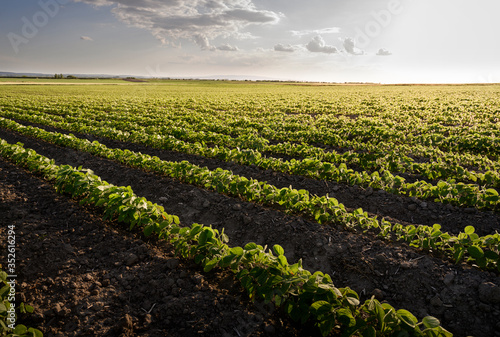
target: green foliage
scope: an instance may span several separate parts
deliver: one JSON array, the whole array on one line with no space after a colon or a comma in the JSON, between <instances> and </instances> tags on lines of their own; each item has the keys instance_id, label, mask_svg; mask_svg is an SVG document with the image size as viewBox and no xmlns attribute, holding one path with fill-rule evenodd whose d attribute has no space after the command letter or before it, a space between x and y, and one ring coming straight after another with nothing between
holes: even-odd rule
<instances>
[{"instance_id":1,"label":"green foliage","mask_svg":"<svg viewBox=\"0 0 500 337\"><path fill-rule=\"evenodd\" d=\"M46 89L42 87L2 88L0 105L0 126L117 161L127 165L164 174L201 187L308 216L321 223L337 223L354 230L370 230L389 240L401 240L416 248L438 252L459 262L466 261L482 269L499 270L500 237L498 233L479 237L471 225L457 235L442 232L440 226L405 226L369 217L362 209L349 212L334 197L310 195L308 191L280 188L219 169L212 171L192 165L188 162L174 163L126 150L110 149L97 142L23 126L5 118L27 121L71 131L248 165L281 172L375 189L403 195L485 210L498 210L500 181L500 143L498 86L402 87L316 87L266 84L236 85L176 81L148 87L148 94L144 95L135 87L89 87L90 94L82 94L77 88L65 87ZM173 242L179 255L192 258L207 270L219 267L232 268L252 298L260 297L279 305L294 318L314 320L323 334L341 329L343 335L378 336L449 336L432 317L419 322L409 313L372 301L362 304L350 290L333 288L326 276L311 275L301 269L300 262L290 266L281 247L274 246L270 251L254 244L229 249L225 234L201 225L181 228L177 217L165 213L160 207L134 195L130 188L107 185L89 171L55 166L53 161L18 147L10 147L1 142L2 154L55 182L59 190L101 207L106 218L118 220L129 227L142 229L145 235L156 235ZM413 179L405 179L402 173L410 175Z\"/></svg>"},{"instance_id":2,"label":"green foliage","mask_svg":"<svg viewBox=\"0 0 500 337\"><path fill-rule=\"evenodd\" d=\"M4 337L43 337L43 334L40 330L20 324L13 325L11 318L16 322L20 314L32 313L34 309L30 306L23 303L20 304L19 308L14 308L14 304L9 299L11 291L11 287L8 281L8 276L6 272L0 269L0 283L1 287L0 292L0 336Z\"/></svg>"},{"instance_id":3,"label":"green foliage","mask_svg":"<svg viewBox=\"0 0 500 337\"><path fill-rule=\"evenodd\" d=\"M103 208L104 217L117 218L131 229L136 226L142 227L146 235L154 233L173 244L178 255L202 264L206 273L216 267L231 269L252 299L260 298L279 306L293 319L305 322L310 320L316 324L323 335L327 336L334 328L341 331L347 337L359 332L367 336L372 335L388 336L401 331L407 331L415 336L444 336L449 336L436 319L428 317L419 324L408 311L399 311L399 316L395 309L387 304L380 305L372 299L370 303L361 305L358 294L349 288L336 288L333 284L330 276L318 271L313 274L302 268L301 260L291 266L287 261L284 250L281 246L275 244L271 250L251 242L243 247L229 248L227 236L222 232L196 223L188 227L180 227L177 217L165 213L161 207L135 195L130 187L117 187L103 181L89 170L64 165L59 167L53 164L50 170L39 170L37 164L46 167L46 160L31 150L26 150L19 145L11 145L2 140L0 144L0 154L36 172L45 172L45 177L53 180L57 190L62 193L67 193L85 203L89 203ZM30 332L20 325L16 331L22 333ZM427 328L421 331L418 326L422 324Z\"/></svg>"},{"instance_id":4,"label":"green foliage","mask_svg":"<svg viewBox=\"0 0 500 337\"><path fill-rule=\"evenodd\" d=\"M482 269L500 270L499 259L500 252L497 244L500 240L498 233L482 238L474 234L467 240L442 232L439 225L430 226L403 226L382 221L382 226L377 219L371 217L361 209L349 212L334 198L326 196L311 196L308 191L276 187L256 180L234 175L229 171L218 168L214 171L194 165L186 161L180 162L163 161L158 158L127 150L111 149L95 141L91 142L71 135L65 135L33 127L24 127L17 123L0 118L0 123L21 132L36 136L63 146L67 146L118 161L124 164L164 174L188 183L263 204L278 205L291 212L308 215L320 223L339 223L348 228L358 227L364 230L377 230L379 236L389 239L405 241L413 247L442 252L457 262L461 261L467 252L467 261L474 263ZM126 217L132 217L131 228L139 224L147 225L144 230L147 235L166 227L168 223L158 226L153 224L155 219L159 214L146 214L128 206L117 203L123 192L114 193L113 186L108 194L112 196L109 207L104 216L111 218L119 207L128 210L117 219L121 221ZM458 193L467 186L459 183L459 189L453 189L449 183L441 181L432 189L447 199L449 193ZM84 188L88 183L82 173L75 173L83 177L69 189L78 194L78 189ZM132 204L143 205L145 200L129 197L125 199ZM352 176L352 172L342 163L339 168L341 172ZM51 161L45 158L45 170L51 168ZM107 203L106 199L97 200L97 206ZM476 247L485 248L485 253L481 255ZM490 189L487 194L493 198L495 190ZM317 165L318 161L309 161L308 166ZM416 182L411 186L425 186L425 184ZM393 177L387 170L383 177ZM17 156L23 156L23 151L18 151ZM33 158L38 158L35 153Z\"/></svg>"},{"instance_id":5,"label":"green foliage","mask_svg":"<svg viewBox=\"0 0 500 337\"><path fill-rule=\"evenodd\" d=\"M500 187L500 174L492 171L481 173L469 171L457 164L450 167L450 163L440 160L430 163L414 163L413 159L403 154L408 151L404 148L397 152L393 149L389 152L373 147L360 152L347 151L341 155L335 152L328 152L308 144L281 143L276 145L268 145L269 141L261 136L253 134L244 134L235 138L228 135L211 132L198 132L176 128L156 128L150 125L144 127L137 123L136 116L126 118L128 123L109 121L96 122L94 117L84 118L80 117L66 118L56 121L47 119L44 114L22 114L5 111L4 115L74 131L126 141L141 143L148 146L200 155L227 161L233 161L246 165L253 165L286 173L304 175L315 179L330 180L349 184L382 189L388 192L422 198L433 198L437 201L486 209L497 209L500 201L496 188ZM408 183L400 176L392 174L391 171L412 172L420 174L429 179L448 178L434 185L424 180ZM301 160L293 159L289 161L263 156L261 152L305 157ZM36 129L19 127L2 119L3 126L20 129L32 135L39 133ZM52 141L61 145L70 141L67 136L61 135ZM358 166L369 171L356 171L347 168L346 163ZM454 178L475 183L455 182ZM361 143L356 147L363 147Z\"/></svg>"}]
</instances>

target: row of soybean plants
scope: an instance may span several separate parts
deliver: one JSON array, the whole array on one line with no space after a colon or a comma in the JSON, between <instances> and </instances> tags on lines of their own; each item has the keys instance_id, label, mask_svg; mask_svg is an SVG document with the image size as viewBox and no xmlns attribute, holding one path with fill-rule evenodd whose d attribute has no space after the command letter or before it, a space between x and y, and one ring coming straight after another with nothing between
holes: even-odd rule
<instances>
[{"instance_id":1,"label":"row of soybean plants","mask_svg":"<svg viewBox=\"0 0 500 337\"><path fill-rule=\"evenodd\" d=\"M194 165L186 161L180 162L163 161L158 158L127 150L109 148L98 142L78 138L73 135L67 135L55 132L49 132L42 129L30 126L24 126L12 121L0 118L0 126L62 146L69 147L123 163L129 166L144 169L172 177L197 186L251 201L273 206L278 205L288 211L299 215L304 214L313 218L320 223L338 223L347 228L359 228L363 230L375 231L377 235L388 239L405 241L413 247L430 250L439 251L455 261L459 262L465 259L486 270L500 270L499 260L500 246L500 233L479 237L472 226L466 227L463 232L455 236L441 230L440 225L428 226L404 226L400 224L392 224L384 220L379 222L376 218L371 217L361 209L349 213L337 199L326 196L319 196L311 195L307 190L298 190L291 188L281 188L253 179L249 179L233 174L229 171L220 169L212 170Z\"/></svg>"},{"instance_id":2,"label":"row of soybean plants","mask_svg":"<svg viewBox=\"0 0 500 337\"><path fill-rule=\"evenodd\" d=\"M193 111L184 109L178 110L159 110L150 106L146 108L134 106L130 107L114 107L112 112L110 107L97 106L93 104L75 104L64 107L50 105L45 108L41 108L32 102L31 107L21 104L22 109L36 113L40 112L65 118L78 117L96 119L103 127L108 120L116 124L125 126L131 122L144 127L146 131L153 133L172 132L175 137L182 137L186 133L193 138L192 130L208 132L215 132L219 138L223 135L230 135L234 137L251 134L256 134L265 139L273 139L285 142L290 141L294 142L321 143L340 148L356 149L357 151L382 152L393 150L398 153L408 153L413 156L420 157L429 157L430 162L441 159L447 162L451 161L461 165L476 166L484 170L496 163L484 156L470 153L462 149L463 154L453 154L457 151L442 151L428 142L430 146L423 146L420 141L409 144L403 142L405 137L411 138L413 133L427 135L423 130L411 130L407 128L423 123L418 120L412 120L405 122L401 120L395 121L376 122L377 116L362 118L360 122L351 122L347 119L329 115L324 115L313 122L306 118L301 114L292 119L276 113L257 113L245 112L243 117L235 116L233 112L225 111L214 116L199 108ZM453 129L462 129L475 134L481 130L491 136L494 130L488 131L482 123L480 128L467 126ZM398 140L393 142L388 140L385 134L397 129L401 136ZM357 130L370 137L362 136L363 140L348 139ZM369 137L381 138L383 142L375 141ZM441 129L440 134L448 132ZM16 110L11 105L9 110ZM393 119L395 114L390 114ZM399 149L404 144L405 148ZM428 139L439 137L433 136Z\"/></svg>"},{"instance_id":3,"label":"row of soybean plants","mask_svg":"<svg viewBox=\"0 0 500 337\"><path fill-rule=\"evenodd\" d=\"M57 191L69 194L85 203L101 207L105 216L125 224L131 228L140 227L146 236L153 234L172 243L178 255L189 258L202 265L207 272L216 267L229 268L233 271L252 299L259 297L280 307L293 319L304 322L313 321L325 337L333 332L348 336L358 335L367 336L453 336L441 326L439 320L431 316L424 317L421 322L409 311L402 309L397 310L387 303L382 304L373 298L361 304L358 294L349 288L338 288L334 286L329 275L319 272L312 273L302 268L300 261L294 264L289 264L280 245L276 245L270 250L251 242L244 247L231 247L227 246L228 238L224 233L200 224L195 224L185 227L180 226L177 216L167 214L162 207L135 195L130 187L115 186L103 181L89 170L64 165L60 166L55 165L54 161L18 144L10 144L0 139L0 155L42 176L55 184Z\"/></svg>"},{"instance_id":4,"label":"row of soybean plants","mask_svg":"<svg viewBox=\"0 0 500 337\"><path fill-rule=\"evenodd\" d=\"M369 124L358 126L347 122L343 119L325 115L316 122L302 125L296 121L290 123L279 115L266 113L261 116L247 112L249 116L237 117L228 112L220 113L215 117L208 113L183 109L174 111L166 110L159 111L150 105L144 108L117 105L111 112L110 107L92 104L80 103L43 107L37 106L35 101L28 104L8 101L3 109L12 113L17 112L33 114L43 114L55 121L63 120L76 123L90 120L94 126L106 127L110 126L123 129L131 128L135 130L154 134L171 135L182 140L191 142L202 141L209 144L243 148L249 147L261 150L266 146L266 153L282 153L283 149L298 157L320 155L328 160L338 157L334 150L326 152L322 149L311 145L311 143L329 144L339 148L353 150L347 151L349 160L345 164L367 164L367 168L379 169L383 167L390 170L421 174L427 179L452 178L461 181L478 179L468 167L474 167L482 171L498 171L500 167L499 161L491 160L486 156L468 153L464 151L442 151L436 147L417 144L410 145L396 142L377 142L348 140L346 136L358 129L371 134L384 133L401 127L402 122L387 122L376 124L372 119L367 119ZM280 147L266 145L273 137L282 140ZM409 137L413 134L404 127L400 131ZM297 125L297 131L289 131L290 124ZM308 143L308 151L304 151L303 145L296 142ZM470 126L454 129L463 129L472 134ZM420 160L423 156L424 163L416 162L412 157ZM417 125L418 121L412 121L411 125ZM300 115L300 121L305 119ZM301 149L295 150L298 145Z\"/></svg>"},{"instance_id":5,"label":"row of soybean plants","mask_svg":"<svg viewBox=\"0 0 500 337\"><path fill-rule=\"evenodd\" d=\"M296 142L320 143L372 153L383 152L406 153L416 157L429 157L430 162L441 160L451 165L476 166L482 170L493 170L498 164L484 156L471 153L462 148L460 153L439 150L435 145L437 139L447 133L453 134L453 139L449 142L456 144L456 137L466 139L470 134L476 143L477 137L495 137L498 132L496 123L486 123L494 117L474 120L475 125L444 126L433 121L459 123L449 117L444 121L440 120L444 106L432 107L436 112L424 111L426 115L435 115L434 120L421 121L423 115L413 116L414 112L407 106L396 111L382 112L372 112L371 116L360 118L354 122L331 114L322 114L314 121L306 114L288 116L282 113L271 113L267 111L249 111L240 105L235 107L235 111L228 111L226 106L223 112L218 112L213 104L209 110L203 106L211 101L204 100L195 104L170 104L165 102L166 108L162 109L151 102L145 107L130 102L111 107L108 101L91 103L70 102L63 107L50 105L39 107L36 100L28 104L20 101L21 108L33 111L42 111L46 114L55 114L65 118L76 117L92 118L104 124L108 119L117 125L127 127L130 122L138 124L150 133L162 133L171 131L175 137L196 136L191 130L219 133L211 138L216 140L224 135L238 136L258 133L262 138ZM493 116L495 111L474 111L474 116ZM224 100L214 100L219 106L224 107ZM392 137L387 135L395 132L399 135ZM243 110L243 117L235 116ZM462 118L468 115L461 111ZM419 138L411 140L416 134ZM160 124L163 128L154 128ZM243 144L235 143L241 148ZM430 144L422 147L422 143ZM255 143L261 144L262 140ZM168 109L174 107L180 109Z\"/></svg>"},{"instance_id":6,"label":"row of soybean plants","mask_svg":"<svg viewBox=\"0 0 500 337\"><path fill-rule=\"evenodd\" d=\"M343 162L337 165L331 161L323 161L317 158L286 161L272 157L264 157L261 151L250 149L229 148L221 146L209 146L204 141L192 143L180 140L170 135L150 134L143 129L135 130L132 123L128 123L128 127L117 128L109 126L101 127L90 119L79 118L70 122L66 121L54 121L43 114L22 114L2 111L3 115L61 128L69 131L73 131L111 138L123 141L137 142L150 146L230 161L234 161L246 165L255 165L265 169L271 169L282 172L307 176L315 179L330 180L353 185L383 189L389 192L424 199L430 198L440 201L462 206L470 206L485 209L497 209L500 202L499 192L490 186L497 186L500 176L498 172L490 171L482 173L460 170L461 173L478 184L458 182L450 178L446 181L442 180L434 184L421 179L409 184L403 177L391 173L390 169L383 167L379 170L365 171L356 171L347 167L340 158L332 161ZM438 176L442 170L427 168L432 174ZM256 142L250 137L239 137L239 141ZM369 156L360 161L369 165ZM347 155L338 155L346 159Z\"/></svg>"}]
</instances>

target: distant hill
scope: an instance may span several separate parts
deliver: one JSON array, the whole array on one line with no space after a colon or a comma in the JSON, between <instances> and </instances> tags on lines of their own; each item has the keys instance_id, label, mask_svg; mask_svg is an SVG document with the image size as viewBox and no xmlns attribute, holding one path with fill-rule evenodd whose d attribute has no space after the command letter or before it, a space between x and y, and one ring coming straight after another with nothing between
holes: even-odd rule
<instances>
[{"instance_id":1,"label":"distant hill","mask_svg":"<svg viewBox=\"0 0 500 337\"><path fill-rule=\"evenodd\" d=\"M4 72L0 71L0 77L52 77L55 75L53 74L51 75L39 73L22 73L8 72Z\"/></svg>"},{"instance_id":2,"label":"distant hill","mask_svg":"<svg viewBox=\"0 0 500 337\"><path fill-rule=\"evenodd\" d=\"M8 72L0 71L0 77L27 77L31 78L35 77L42 78L53 78L55 74L37 73L26 73ZM98 74L78 74L71 73L67 74L63 74L65 77L69 75L74 76L80 78L121 78L130 77L130 75L120 75Z\"/></svg>"},{"instance_id":3,"label":"distant hill","mask_svg":"<svg viewBox=\"0 0 500 337\"><path fill-rule=\"evenodd\" d=\"M242 81L246 80L253 81L284 81L284 79L280 79L261 76L243 75L213 75L209 76L205 76L173 77L164 77L164 79L170 78L173 79L190 79L213 80L219 80ZM141 79L152 78L149 76L117 75L101 74L76 74L72 73L64 74L63 72L64 77L69 75L74 76L80 78L124 78L131 77ZM17 77L40 78L53 78L55 74L37 73L26 73L8 72L0 71L0 77Z\"/></svg>"}]
</instances>

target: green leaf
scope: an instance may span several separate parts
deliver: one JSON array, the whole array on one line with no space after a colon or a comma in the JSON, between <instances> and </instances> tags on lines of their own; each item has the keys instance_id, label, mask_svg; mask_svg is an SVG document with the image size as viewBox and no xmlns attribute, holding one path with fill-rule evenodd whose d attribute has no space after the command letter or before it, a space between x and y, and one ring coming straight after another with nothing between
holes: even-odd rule
<instances>
[{"instance_id":1,"label":"green leaf","mask_svg":"<svg viewBox=\"0 0 500 337\"><path fill-rule=\"evenodd\" d=\"M360 303L360 301L356 298L348 296L346 298L347 302L348 301L350 305L354 306L358 306Z\"/></svg>"},{"instance_id":2,"label":"green leaf","mask_svg":"<svg viewBox=\"0 0 500 337\"><path fill-rule=\"evenodd\" d=\"M243 255L244 251L241 247L234 247L230 249L229 253L234 255L239 256Z\"/></svg>"},{"instance_id":3,"label":"green leaf","mask_svg":"<svg viewBox=\"0 0 500 337\"><path fill-rule=\"evenodd\" d=\"M486 192L486 194L493 196L499 196L499 194L495 189L491 188L489 189L488 189L484 192Z\"/></svg>"},{"instance_id":4,"label":"green leaf","mask_svg":"<svg viewBox=\"0 0 500 337\"><path fill-rule=\"evenodd\" d=\"M153 225L149 225L144 228L143 232L146 237L150 236L153 232L154 231L154 227Z\"/></svg>"},{"instance_id":5,"label":"green leaf","mask_svg":"<svg viewBox=\"0 0 500 337\"><path fill-rule=\"evenodd\" d=\"M477 235L479 234L473 233L471 234L470 235L470 240L473 242L475 242L479 241L479 236Z\"/></svg>"},{"instance_id":6,"label":"green leaf","mask_svg":"<svg viewBox=\"0 0 500 337\"><path fill-rule=\"evenodd\" d=\"M465 249L462 247L457 247L453 256L454 259L456 263L459 263L462 259L465 252Z\"/></svg>"},{"instance_id":7,"label":"green leaf","mask_svg":"<svg viewBox=\"0 0 500 337\"><path fill-rule=\"evenodd\" d=\"M204 272L208 272L214 268L218 263L218 260L216 259L212 259L205 264L204 268Z\"/></svg>"},{"instance_id":8,"label":"green leaf","mask_svg":"<svg viewBox=\"0 0 500 337\"><path fill-rule=\"evenodd\" d=\"M314 315L319 316L332 311L333 308L331 304L325 301L316 301L318 302L314 302L311 306L311 311Z\"/></svg>"},{"instance_id":9,"label":"green leaf","mask_svg":"<svg viewBox=\"0 0 500 337\"><path fill-rule=\"evenodd\" d=\"M345 308L344 308L337 310L336 315L337 313L337 320L342 324L348 327L352 327L352 326L356 325L356 321L353 316L350 310Z\"/></svg>"},{"instance_id":10,"label":"green leaf","mask_svg":"<svg viewBox=\"0 0 500 337\"><path fill-rule=\"evenodd\" d=\"M201 233L199 236L198 242L200 246L202 246L206 244L213 236L214 235L213 230L209 228L205 228Z\"/></svg>"},{"instance_id":11,"label":"green leaf","mask_svg":"<svg viewBox=\"0 0 500 337\"><path fill-rule=\"evenodd\" d=\"M204 228L202 225L195 223L193 225L192 223L191 230L191 235L195 235L201 232Z\"/></svg>"},{"instance_id":12,"label":"green leaf","mask_svg":"<svg viewBox=\"0 0 500 337\"><path fill-rule=\"evenodd\" d=\"M415 327L418 322L418 319L410 312L406 310L402 309L398 310L397 311L397 316L407 325L412 328L416 328Z\"/></svg>"},{"instance_id":13,"label":"green leaf","mask_svg":"<svg viewBox=\"0 0 500 337\"><path fill-rule=\"evenodd\" d=\"M21 306L23 310L23 313L32 313L34 312L34 308L32 306L22 303L21 302Z\"/></svg>"},{"instance_id":14,"label":"green leaf","mask_svg":"<svg viewBox=\"0 0 500 337\"><path fill-rule=\"evenodd\" d=\"M27 327L21 324L20 324L16 326L13 331L14 334L22 335L26 333L27 333L28 330Z\"/></svg>"},{"instance_id":15,"label":"green leaf","mask_svg":"<svg viewBox=\"0 0 500 337\"><path fill-rule=\"evenodd\" d=\"M336 323L334 319L328 319L319 323L318 326L322 335L323 336L325 337L329 335L333 329Z\"/></svg>"},{"instance_id":16,"label":"green leaf","mask_svg":"<svg viewBox=\"0 0 500 337\"><path fill-rule=\"evenodd\" d=\"M469 246L467 250L471 257L472 257L475 259L479 259L483 257L484 257L484 253L482 249L480 247L476 246Z\"/></svg>"},{"instance_id":17,"label":"green leaf","mask_svg":"<svg viewBox=\"0 0 500 337\"><path fill-rule=\"evenodd\" d=\"M276 254L280 255L284 255L284 249L279 245L277 244L273 246L273 250L274 250Z\"/></svg>"},{"instance_id":18,"label":"green leaf","mask_svg":"<svg viewBox=\"0 0 500 337\"><path fill-rule=\"evenodd\" d=\"M225 268L231 265L233 262L237 257L238 256L232 255L228 255L223 258L222 259L219 263L220 267ZM236 266L232 266L232 268L238 267Z\"/></svg>"},{"instance_id":19,"label":"green leaf","mask_svg":"<svg viewBox=\"0 0 500 337\"><path fill-rule=\"evenodd\" d=\"M247 243L244 247L244 250L252 250L257 248L257 247L256 243L250 242L251 243Z\"/></svg>"},{"instance_id":20,"label":"green leaf","mask_svg":"<svg viewBox=\"0 0 500 337\"><path fill-rule=\"evenodd\" d=\"M0 303L0 314L3 314L7 312L7 309L4 303Z\"/></svg>"},{"instance_id":21,"label":"green leaf","mask_svg":"<svg viewBox=\"0 0 500 337\"><path fill-rule=\"evenodd\" d=\"M8 296L5 294L9 293L10 289L10 286L7 284L3 286L0 290L0 296L4 297Z\"/></svg>"},{"instance_id":22,"label":"green leaf","mask_svg":"<svg viewBox=\"0 0 500 337\"><path fill-rule=\"evenodd\" d=\"M29 328L28 331L28 333L30 333L32 337L43 337L43 333L39 330L34 328Z\"/></svg>"},{"instance_id":23,"label":"green leaf","mask_svg":"<svg viewBox=\"0 0 500 337\"><path fill-rule=\"evenodd\" d=\"M499 255L496 253L492 251L491 251L487 250L489 251L484 252L484 256L489 259L495 260L499 260Z\"/></svg>"},{"instance_id":24,"label":"green leaf","mask_svg":"<svg viewBox=\"0 0 500 337\"><path fill-rule=\"evenodd\" d=\"M436 328L440 326L440 321L436 318L432 316L427 316L423 318L422 322L425 327L431 329Z\"/></svg>"},{"instance_id":25,"label":"green leaf","mask_svg":"<svg viewBox=\"0 0 500 337\"><path fill-rule=\"evenodd\" d=\"M281 266L287 266L288 264L288 262L285 256L284 255L280 255L279 257L278 255L278 259Z\"/></svg>"},{"instance_id":26,"label":"green leaf","mask_svg":"<svg viewBox=\"0 0 500 337\"><path fill-rule=\"evenodd\" d=\"M475 228L472 226L467 226L466 228L465 226L464 232L468 235L470 235L475 232Z\"/></svg>"}]
</instances>

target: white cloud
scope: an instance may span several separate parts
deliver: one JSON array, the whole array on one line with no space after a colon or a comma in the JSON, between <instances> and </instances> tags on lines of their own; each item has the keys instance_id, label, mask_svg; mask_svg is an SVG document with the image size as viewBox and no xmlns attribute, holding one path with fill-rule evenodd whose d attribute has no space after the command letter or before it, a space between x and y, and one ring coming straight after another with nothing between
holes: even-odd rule
<instances>
[{"instance_id":1,"label":"white cloud","mask_svg":"<svg viewBox=\"0 0 500 337\"><path fill-rule=\"evenodd\" d=\"M338 27L329 27L331 28L326 28L315 30L308 30L294 31L296 30L291 31L292 35L302 37L300 36L312 35L310 34L320 35L331 34L335 34L340 32L340 28Z\"/></svg>"},{"instance_id":2,"label":"white cloud","mask_svg":"<svg viewBox=\"0 0 500 337\"><path fill-rule=\"evenodd\" d=\"M274 46L274 51L285 52L294 52L296 49L297 48L289 44L288 45L278 44Z\"/></svg>"},{"instance_id":3,"label":"white cloud","mask_svg":"<svg viewBox=\"0 0 500 337\"><path fill-rule=\"evenodd\" d=\"M379 49L379 50L376 55L381 56L387 56L392 55L392 53L386 49L383 48Z\"/></svg>"},{"instance_id":4,"label":"white cloud","mask_svg":"<svg viewBox=\"0 0 500 337\"><path fill-rule=\"evenodd\" d=\"M282 14L267 10L258 9L251 0L73 0L77 2L82 2L96 6L113 5L112 11L118 19L130 25L148 30L163 43L174 43L180 39L190 39L203 49L211 49L209 41L218 37L249 38L248 32L240 32L245 28L251 25L275 24L279 21Z\"/></svg>"},{"instance_id":5,"label":"white cloud","mask_svg":"<svg viewBox=\"0 0 500 337\"><path fill-rule=\"evenodd\" d=\"M363 55L364 53L365 52L355 47L355 43L353 39L351 38L345 38L343 41L343 46L346 52L353 55Z\"/></svg>"},{"instance_id":6,"label":"white cloud","mask_svg":"<svg viewBox=\"0 0 500 337\"><path fill-rule=\"evenodd\" d=\"M80 39L83 40L88 41L92 41L94 40L90 37L86 36L81 36Z\"/></svg>"},{"instance_id":7,"label":"white cloud","mask_svg":"<svg viewBox=\"0 0 500 337\"><path fill-rule=\"evenodd\" d=\"M320 52L329 54L336 53L338 52L337 48L333 46L329 45L326 45L325 40L324 42L323 38L319 35L313 38L306 46L307 50L311 52Z\"/></svg>"},{"instance_id":8,"label":"white cloud","mask_svg":"<svg viewBox=\"0 0 500 337\"><path fill-rule=\"evenodd\" d=\"M224 44L216 48L217 50L226 51L236 51L240 50L235 46L232 46L228 44Z\"/></svg>"},{"instance_id":9,"label":"white cloud","mask_svg":"<svg viewBox=\"0 0 500 337\"><path fill-rule=\"evenodd\" d=\"M213 50L213 47L210 46L210 43L208 38L204 35L200 34L197 34L193 36L193 38L194 42L204 50Z\"/></svg>"}]
</instances>

